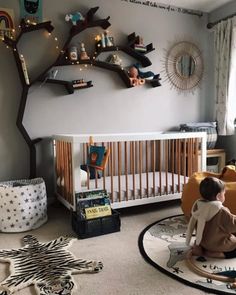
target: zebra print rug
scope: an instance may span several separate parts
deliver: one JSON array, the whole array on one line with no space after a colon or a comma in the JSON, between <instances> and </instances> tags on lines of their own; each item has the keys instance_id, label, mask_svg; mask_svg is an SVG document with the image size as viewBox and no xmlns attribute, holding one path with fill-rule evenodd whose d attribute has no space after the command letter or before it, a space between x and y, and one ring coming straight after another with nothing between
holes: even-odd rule
<instances>
[{"instance_id":1,"label":"zebra print rug","mask_svg":"<svg viewBox=\"0 0 236 295\"><path fill-rule=\"evenodd\" d=\"M40 243L37 238L31 235L26 235L23 239L24 247L18 249L6 250L0 250L0 260L10 262L10 269L12 272L0 285L0 295L7 295L12 294L24 288L34 284L37 294L42 295L67 295L72 294L72 291L75 285L71 276L72 274L88 272L95 273L101 270L103 266L101 262L97 261L80 259L75 258L73 254L67 250L71 243L77 239L66 237L60 237L47 243Z\"/></svg>"},{"instance_id":2,"label":"zebra print rug","mask_svg":"<svg viewBox=\"0 0 236 295\"><path fill-rule=\"evenodd\" d=\"M187 285L212 293L229 295L236 294L236 288L233 287L231 283L218 281L198 275L189 269L186 263L186 254L189 250L189 247L185 245L185 235L187 228L186 218L182 215L174 216L158 221L150 225L142 231L139 237L139 245L140 251L146 261L159 270L175 279L182 282ZM194 257L194 264L203 271L213 274L235 278L236 278L236 259L219 259L203 257Z\"/></svg>"}]
</instances>

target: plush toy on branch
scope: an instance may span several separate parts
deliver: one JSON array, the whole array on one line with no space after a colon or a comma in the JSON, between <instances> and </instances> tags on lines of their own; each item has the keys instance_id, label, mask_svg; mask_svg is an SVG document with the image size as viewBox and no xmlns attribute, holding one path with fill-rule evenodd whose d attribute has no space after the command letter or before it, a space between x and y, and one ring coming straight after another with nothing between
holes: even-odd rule
<instances>
[{"instance_id":1,"label":"plush toy on branch","mask_svg":"<svg viewBox=\"0 0 236 295\"><path fill-rule=\"evenodd\" d=\"M140 78L139 76L138 69L134 66L133 66L129 68L128 72L130 80L131 87L132 86L143 85L145 83L145 79Z\"/></svg>"},{"instance_id":2,"label":"plush toy on branch","mask_svg":"<svg viewBox=\"0 0 236 295\"><path fill-rule=\"evenodd\" d=\"M116 54L112 54L108 57L107 62L108 62L114 65L122 66L122 59Z\"/></svg>"},{"instance_id":3,"label":"plush toy on branch","mask_svg":"<svg viewBox=\"0 0 236 295\"><path fill-rule=\"evenodd\" d=\"M65 16L65 20L68 22L69 21L71 21L73 25L77 25L77 22L80 21L84 21L85 19L83 15L79 12L77 12L73 14L68 14Z\"/></svg>"},{"instance_id":4,"label":"plush toy on branch","mask_svg":"<svg viewBox=\"0 0 236 295\"><path fill-rule=\"evenodd\" d=\"M99 170L104 170L106 166L110 154L110 150L109 148L107 149L103 146L96 146L95 147L94 142L92 137L90 137L90 143L88 153L87 165L88 167L92 167Z\"/></svg>"}]
</instances>

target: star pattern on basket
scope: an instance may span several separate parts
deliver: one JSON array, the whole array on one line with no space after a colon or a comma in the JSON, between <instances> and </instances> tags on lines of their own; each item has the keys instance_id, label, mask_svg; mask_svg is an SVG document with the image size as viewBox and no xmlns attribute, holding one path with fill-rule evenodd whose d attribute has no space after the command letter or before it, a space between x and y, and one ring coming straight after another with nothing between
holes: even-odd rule
<instances>
[{"instance_id":1,"label":"star pattern on basket","mask_svg":"<svg viewBox=\"0 0 236 295\"><path fill-rule=\"evenodd\" d=\"M0 225L0 229L5 232L18 231L23 231L31 229L43 223L47 220L47 200L45 183L42 179L38 178L30 182L21 180L3 183L0 183L0 206L1 212Z\"/></svg>"}]
</instances>

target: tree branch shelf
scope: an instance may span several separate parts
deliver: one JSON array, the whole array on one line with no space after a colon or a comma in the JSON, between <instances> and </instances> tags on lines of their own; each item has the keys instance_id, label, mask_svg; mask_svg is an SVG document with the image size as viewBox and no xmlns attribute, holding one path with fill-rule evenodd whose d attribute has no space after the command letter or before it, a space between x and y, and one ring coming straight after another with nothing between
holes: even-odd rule
<instances>
[{"instance_id":1,"label":"tree branch shelf","mask_svg":"<svg viewBox=\"0 0 236 295\"><path fill-rule=\"evenodd\" d=\"M120 66L109 63L109 62L97 60L97 57L103 52L107 52L122 51L135 59L144 67L150 66L152 63L145 55L154 50L152 43L147 45L145 48L145 52L137 52L135 49L135 44L139 38L135 33L128 35L127 47L122 45L100 48L96 47L93 58L85 60L70 61L67 55L67 51L73 38L80 33L88 28L95 27L100 27L105 30L110 26L109 17L102 19L98 19L94 20L94 15L100 7L95 7L90 9L89 9L83 21L78 21L76 25L72 25L68 36L56 60L43 71L32 81L27 79L24 66L22 63L22 57L19 53L17 46L22 36L26 33L43 29L50 33L52 32L54 28L50 21L39 23L28 23L21 19L19 33L15 40L5 36L3 41L12 49L22 86L22 94L16 123L30 150L30 178L36 177L36 149L35 145L41 140L40 138L32 139L30 137L23 125L23 119L28 95L29 89L32 85L39 82L56 84L64 86L67 92L71 94L78 90L91 87L93 86L90 80L87 85L76 87L73 85L73 81L67 81L48 78L48 73L54 66L74 66L83 64L91 65L111 71L116 72L120 77L126 86L128 88L133 87L127 70ZM148 81L152 87L156 87L160 86L160 75L158 74L153 77L153 79Z\"/></svg>"}]
</instances>

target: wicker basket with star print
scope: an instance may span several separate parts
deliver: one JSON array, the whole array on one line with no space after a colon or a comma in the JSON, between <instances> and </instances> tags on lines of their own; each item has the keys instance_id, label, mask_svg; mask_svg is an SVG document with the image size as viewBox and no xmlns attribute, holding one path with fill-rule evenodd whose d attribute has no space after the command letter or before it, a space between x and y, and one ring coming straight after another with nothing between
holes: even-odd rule
<instances>
[{"instance_id":1,"label":"wicker basket with star print","mask_svg":"<svg viewBox=\"0 0 236 295\"><path fill-rule=\"evenodd\" d=\"M47 221L47 197L45 183L42 178L37 178L33 179L27 179L10 181L4 182L0 182L0 232L21 232L38 228Z\"/></svg>"}]
</instances>

